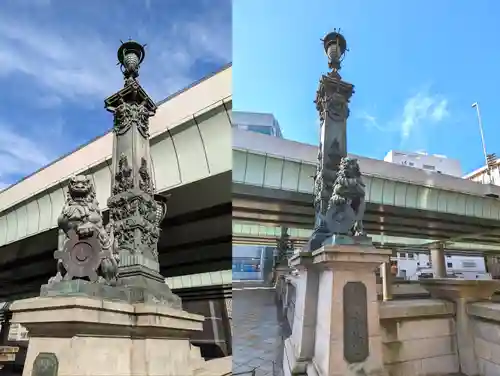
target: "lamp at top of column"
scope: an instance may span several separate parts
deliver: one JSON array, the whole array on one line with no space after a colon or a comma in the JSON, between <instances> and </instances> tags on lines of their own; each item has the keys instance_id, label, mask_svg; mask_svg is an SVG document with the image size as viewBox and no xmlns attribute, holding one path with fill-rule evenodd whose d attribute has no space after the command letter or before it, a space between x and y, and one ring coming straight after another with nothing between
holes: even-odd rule
<instances>
[{"instance_id":1,"label":"lamp at top of column","mask_svg":"<svg viewBox=\"0 0 500 376\"><path fill-rule=\"evenodd\" d=\"M342 34L340 34L340 30L334 29L334 31L329 33L322 39L324 46L325 52L328 57L329 62L328 63L329 68L336 74L341 68L341 63L345 56L345 52L349 50L347 50L347 44L346 40Z\"/></svg>"},{"instance_id":2,"label":"lamp at top of column","mask_svg":"<svg viewBox=\"0 0 500 376\"><path fill-rule=\"evenodd\" d=\"M135 80L139 75L139 69L141 64L145 57L145 46L147 45L142 45L135 41L131 40L126 42L120 41L122 43L117 52L118 64L126 80L126 81L131 78Z\"/></svg>"}]
</instances>

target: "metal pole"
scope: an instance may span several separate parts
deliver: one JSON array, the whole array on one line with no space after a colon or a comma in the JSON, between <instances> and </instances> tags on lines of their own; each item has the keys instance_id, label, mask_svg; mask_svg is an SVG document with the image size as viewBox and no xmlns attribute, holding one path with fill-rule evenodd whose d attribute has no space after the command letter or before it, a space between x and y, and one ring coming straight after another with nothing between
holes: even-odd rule
<instances>
[{"instance_id":1,"label":"metal pole","mask_svg":"<svg viewBox=\"0 0 500 376\"><path fill-rule=\"evenodd\" d=\"M485 142L483 129L482 122L479 105L476 101L475 103L472 104L472 107L476 108L477 115L479 128L481 137L483 152L486 164L488 164L488 162L486 148Z\"/></svg>"},{"instance_id":2,"label":"metal pole","mask_svg":"<svg viewBox=\"0 0 500 376\"><path fill-rule=\"evenodd\" d=\"M476 109L477 116L478 120L478 122L481 138L484 157L485 158L486 168L488 174L490 178L490 183L492 183L492 177L488 162L488 158L487 155L485 142L483 129L482 122L479 105L478 102L472 103L472 107Z\"/></svg>"}]
</instances>

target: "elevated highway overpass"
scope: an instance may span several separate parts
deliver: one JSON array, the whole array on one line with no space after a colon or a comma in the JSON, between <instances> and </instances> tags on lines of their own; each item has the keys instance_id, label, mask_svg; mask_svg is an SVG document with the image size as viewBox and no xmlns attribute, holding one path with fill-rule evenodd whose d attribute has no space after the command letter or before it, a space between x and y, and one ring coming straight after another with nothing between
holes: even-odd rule
<instances>
[{"instance_id":1,"label":"elevated highway overpass","mask_svg":"<svg viewBox=\"0 0 500 376\"><path fill-rule=\"evenodd\" d=\"M159 194L170 195L167 215L162 224L162 232L159 244L161 271L171 283L188 294L191 286L198 289L205 298L220 292L221 286L230 289L231 280L227 275L231 267L231 131L229 116L232 104L231 91L231 66L158 103L158 109L150 124L152 165L155 187ZM55 274L55 261L52 255L57 246L57 218L64 204L68 178L76 173L92 176L101 208L107 216L106 202L110 195L112 134L107 133L47 166L0 193L0 301L38 294L40 285L47 282L48 278Z\"/></svg>"},{"instance_id":2,"label":"elevated highway overpass","mask_svg":"<svg viewBox=\"0 0 500 376\"><path fill-rule=\"evenodd\" d=\"M233 245L254 245L275 247L278 239L280 238L282 229L278 226L259 224L257 223L233 221ZM411 250L428 251L430 246L436 242L435 240L422 238L404 237L376 234L370 234L374 245L380 248L398 250ZM500 245L488 245L472 243L468 243L461 241L448 241L445 248L447 254L455 254L460 255L464 254L471 255L500 254ZM289 240L292 241L295 248L300 248L306 244L309 238L312 233L312 229L296 228L288 228Z\"/></svg>"},{"instance_id":3,"label":"elevated highway overpass","mask_svg":"<svg viewBox=\"0 0 500 376\"><path fill-rule=\"evenodd\" d=\"M365 226L369 234L404 239L423 239L428 243L445 241L464 244L482 244L488 249L494 249L500 242L500 187L481 184L471 181L368 158L352 156L358 158L366 187L367 211L365 217ZM317 147L310 145L240 130L233 129L233 221L252 222L267 225L311 229L314 222L314 211L312 205L313 177L316 171Z\"/></svg>"}]
</instances>

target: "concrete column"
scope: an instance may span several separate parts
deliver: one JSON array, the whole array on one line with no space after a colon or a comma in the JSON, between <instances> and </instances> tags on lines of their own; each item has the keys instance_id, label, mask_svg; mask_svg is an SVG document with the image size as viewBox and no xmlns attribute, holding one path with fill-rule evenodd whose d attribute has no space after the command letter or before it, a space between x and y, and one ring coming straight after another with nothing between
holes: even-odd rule
<instances>
[{"instance_id":1,"label":"concrete column","mask_svg":"<svg viewBox=\"0 0 500 376\"><path fill-rule=\"evenodd\" d=\"M485 255L484 258L485 256L486 271L491 274L492 278L495 279L499 279L500 277L500 264L497 259L497 255Z\"/></svg>"},{"instance_id":2,"label":"concrete column","mask_svg":"<svg viewBox=\"0 0 500 376\"><path fill-rule=\"evenodd\" d=\"M392 300L392 289L393 277L391 271L391 267L390 262L386 262L381 265L380 269L380 273L382 281L382 289L383 301L387 301Z\"/></svg>"},{"instance_id":3,"label":"concrete column","mask_svg":"<svg viewBox=\"0 0 500 376\"><path fill-rule=\"evenodd\" d=\"M444 249L444 243L438 243L432 245L430 249L430 256L433 270L434 274L434 278L446 278L447 275L446 270L446 265Z\"/></svg>"}]
</instances>

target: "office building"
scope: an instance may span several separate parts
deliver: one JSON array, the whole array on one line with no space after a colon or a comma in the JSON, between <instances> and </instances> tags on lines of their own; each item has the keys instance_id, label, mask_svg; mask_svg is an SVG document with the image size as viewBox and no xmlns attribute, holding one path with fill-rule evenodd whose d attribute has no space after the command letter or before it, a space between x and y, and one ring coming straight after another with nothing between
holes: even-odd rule
<instances>
[{"instance_id":1,"label":"office building","mask_svg":"<svg viewBox=\"0 0 500 376\"><path fill-rule=\"evenodd\" d=\"M272 114L264 113L247 112L233 111L231 117L232 128L233 127L243 130L264 134L276 137L283 138L283 135L280 126L278 122Z\"/></svg>"},{"instance_id":2,"label":"office building","mask_svg":"<svg viewBox=\"0 0 500 376\"><path fill-rule=\"evenodd\" d=\"M424 152L407 152L391 150L385 157L383 161L404 165L410 167L431 171L436 173L449 175L458 177L462 177L462 172L460 162L459 160L449 158L443 155L431 155Z\"/></svg>"}]
</instances>

